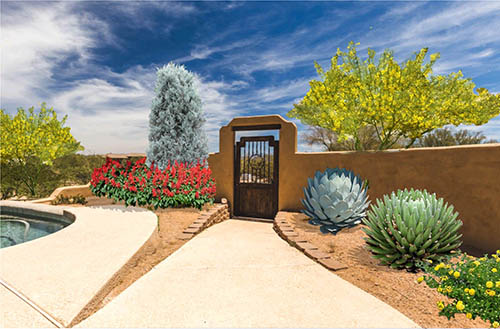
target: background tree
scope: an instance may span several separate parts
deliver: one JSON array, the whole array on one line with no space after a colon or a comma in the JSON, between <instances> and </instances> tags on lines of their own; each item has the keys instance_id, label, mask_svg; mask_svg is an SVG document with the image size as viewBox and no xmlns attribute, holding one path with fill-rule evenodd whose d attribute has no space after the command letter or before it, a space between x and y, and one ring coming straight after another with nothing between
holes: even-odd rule
<instances>
[{"instance_id":1,"label":"background tree","mask_svg":"<svg viewBox=\"0 0 500 329\"><path fill-rule=\"evenodd\" d=\"M358 142L358 146L356 143L356 139L351 136L344 140L339 140L337 133L329 129L313 126L308 129L308 131L303 134L303 139L310 145L321 145L325 151L339 151L362 150L375 150L379 148L380 142L377 137L375 129L371 126L360 127L357 132ZM391 148L402 148L406 141L403 139L394 144Z\"/></svg>"},{"instance_id":2,"label":"background tree","mask_svg":"<svg viewBox=\"0 0 500 329\"><path fill-rule=\"evenodd\" d=\"M59 186L80 185L84 185L89 183L94 169L102 166L106 160L104 156L98 155L69 154L54 160L52 170L55 174L60 176Z\"/></svg>"},{"instance_id":3,"label":"background tree","mask_svg":"<svg viewBox=\"0 0 500 329\"><path fill-rule=\"evenodd\" d=\"M20 184L27 188L32 197L37 195L37 188L41 179L51 175L50 169L55 159L84 149L71 134L69 127L63 127L68 116L65 116L61 121L57 120L57 115L53 108L47 109L43 102L39 113L35 114L34 107L30 107L28 116L23 108L19 108L17 114L13 117L1 110L1 141L0 152L2 172L2 192L8 190L10 181L12 189L18 189Z\"/></svg>"},{"instance_id":4,"label":"background tree","mask_svg":"<svg viewBox=\"0 0 500 329\"><path fill-rule=\"evenodd\" d=\"M166 166L169 161L192 162L201 161L208 157L207 137L202 128L204 121L201 100L194 87L194 76L183 67L170 63L157 71L157 78L152 106L149 118L149 147L147 153L147 160L149 164L153 161L162 168Z\"/></svg>"},{"instance_id":5,"label":"background tree","mask_svg":"<svg viewBox=\"0 0 500 329\"><path fill-rule=\"evenodd\" d=\"M492 139L486 140L487 137L481 132L473 132L467 129L463 129L456 131L446 127L442 129L437 129L424 135L415 142L414 147L430 147L443 146L464 145L473 144L492 143L496 143L499 141Z\"/></svg>"},{"instance_id":6,"label":"background tree","mask_svg":"<svg viewBox=\"0 0 500 329\"><path fill-rule=\"evenodd\" d=\"M409 139L405 147L409 147L423 134L446 125L472 124L481 125L500 114L500 94L490 94L485 88L478 88L474 94L474 85L470 79L463 79L461 71L444 76L432 74L432 67L440 55L432 54L428 63L423 64L428 50L424 48L415 54L415 58L406 61L402 67L394 60L392 51L386 50L375 65L375 52L368 48L368 58L364 61L358 58L355 46L351 41L348 47L348 52L343 52L339 49L331 61L331 68L325 72L319 64L315 63L317 71L323 81L310 80L310 89L304 98L289 112L288 116L299 119L302 123L329 129L337 133L340 141L353 137L357 149L361 149L358 131L360 127L372 126L380 142L379 149L386 149L391 147L403 138Z\"/></svg>"}]
</instances>

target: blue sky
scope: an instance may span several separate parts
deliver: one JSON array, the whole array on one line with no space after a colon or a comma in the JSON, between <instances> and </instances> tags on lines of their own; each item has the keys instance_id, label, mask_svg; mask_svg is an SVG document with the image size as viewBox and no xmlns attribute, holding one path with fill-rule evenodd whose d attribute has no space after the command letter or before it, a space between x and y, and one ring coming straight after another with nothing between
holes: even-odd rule
<instances>
[{"instance_id":1,"label":"blue sky","mask_svg":"<svg viewBox=\"0 0 500 329\"><path fill-rule=\"evenodd\" d=\"M148 119L157 69L171 61L182 64L196 75L197 88L203 101L210 152L218 151L218 130L236 116L279 114L286 118L286 114L309 90L308 82L318 77L314 67L314 60L327 67L337 48L345 50L349 41L361 42L357 52L365 57L368 46L379 53L388 48L394 50L396 59L401 63L423 47L429 47L429 53L440 52L441 58L434 67L436 74L446 74L460 70L479 87L484 87L495 93L500 93L500 1L447 2L439 1L398 2L394 1L268 2L200 2L104 1L82 2L75 1L55 2L1 1L1 108L12 114L19 107L39 106L44 101L62 116L68 114L67 126L86 149L84 153L106 153L145 152L148 144ZM500 115L481 127L471 126L472 130L481 130L489 138L500 139ZM319 150L302 142L301 135L308 129L297 120L291 119L299 128L299 151Z\"/></svg>"}]
</instances>

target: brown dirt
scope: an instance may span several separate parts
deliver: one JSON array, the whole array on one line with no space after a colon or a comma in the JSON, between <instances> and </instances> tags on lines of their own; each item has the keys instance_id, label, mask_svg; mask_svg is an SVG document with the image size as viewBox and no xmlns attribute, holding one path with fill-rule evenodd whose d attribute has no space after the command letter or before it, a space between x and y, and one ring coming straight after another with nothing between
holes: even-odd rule
<instances>
[{"instance_id":1,"label":"brown dirt","mask_svg":"<svg viewBox=\"0 0 500 329\"><path fill-rule=\"evenodd\" d=\"M394 270L387 266L379 265L378 261L372 258L370 253L365 247L366 243L362 238L367 236L361 229L362 225L340 231L336 236L329 234L325 235L319 232L319 227L308 224L308 218L302 213L287 213L287 219L297 232L323 252L332 253L332 257L348 266L347 269L336 271L335 274L397 309L422 327L433 328L439 327L444 328L488 328L489 324L479 318L472 320L466 318L464 314L459 314L449 320L444 316L438 316L439 311L436 304L440 300L447 301L447 297L430 288L424 283L418 284L416 280L423 273L412 273L405 270Z\"/></svg>"},{"instance_id":2,"label":"brown dirt","mask_svg":"<svg viewBox=\"0 0 500 329\"><path fill-rule=\"evenodd\" d=\"M134 255L106 284L75 318L69 325L73 326L87 318L103 307L133 283L170 255L181 247L187 240L176 239L179 234L193 222L204 212L214 206L207 205L201 211L195 208L175 208L153 210L158 217L158 229L154 231L149 239ZM86 206L94 206L116 204L125 204L122 202L115 202L111 199L94 197L88 197ZM71 204L63 206L71 206L80 207L83 205L77 204Z\"/></svg>"}]
</instances>

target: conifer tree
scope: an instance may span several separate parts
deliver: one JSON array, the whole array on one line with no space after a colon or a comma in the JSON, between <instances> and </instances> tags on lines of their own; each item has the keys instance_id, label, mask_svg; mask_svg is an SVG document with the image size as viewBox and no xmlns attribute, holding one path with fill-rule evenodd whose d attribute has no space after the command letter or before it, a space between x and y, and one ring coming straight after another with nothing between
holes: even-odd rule
<instances>
[{"instance_id":1,"label":"conifer tree","mask_svg":"<svg viewBox=\"0 0 500 329\"><path fill-rule=\"evenodd\" d=\"M168 162L185 162L194 163L198 160L202 161L208 157L207 137L203 127L204 120L201 99L197 94L194 85L194 75L180 65L170 63L158 69L154 96L149 119L149 147L147 153L147 161L150 165L152 161L161 168L166 167Z\"/></svg>"}]
</instances>

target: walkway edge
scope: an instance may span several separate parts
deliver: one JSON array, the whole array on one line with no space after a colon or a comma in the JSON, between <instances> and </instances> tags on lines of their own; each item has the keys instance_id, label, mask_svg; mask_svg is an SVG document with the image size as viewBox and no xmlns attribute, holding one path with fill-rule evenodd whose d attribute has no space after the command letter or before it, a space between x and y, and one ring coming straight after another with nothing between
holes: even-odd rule
<instances>
[{"instance_id":1,"label":"walkway edge","mask_svg":"<svg viewBox=\"0 0 500 329\"><path fill-rule=\"evenodd\" d=\"M22 294L22 293L18 291L6 282L4 280L0 279L0 284L15 295L16 296L23 301L32 308L39 313L50 322L55 326L58 328L64 328L64 325L62 324L48 313L41 308L33 302L27 297Z\"/></svg>"},{"instance_id":2,"label":"walkway edge","mask_svg":"<svg viewBox=\"0 0 500 329\"><path fill-rule=\"evenodd\" d=\"M292 246L304 253L307 256L328 269L334 271L342 270L347 268L346 265L332 258L329 254L322 252L313 244L309 242L298 234L293 228L287 220L286 212L280 210L275 217L273 228L282 239L286 241Z\"/></svg>"}]
</instances>

